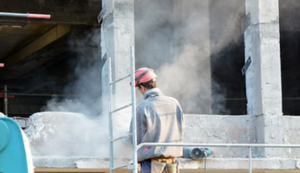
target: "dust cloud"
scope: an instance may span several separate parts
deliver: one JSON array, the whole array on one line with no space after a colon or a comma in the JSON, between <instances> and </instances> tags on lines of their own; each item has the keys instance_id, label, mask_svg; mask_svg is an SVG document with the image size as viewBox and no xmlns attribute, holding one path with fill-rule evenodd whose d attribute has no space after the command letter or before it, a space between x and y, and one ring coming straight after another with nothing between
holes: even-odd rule
<instances>
[{"instance_id":1,"label":"dust cloud","mask_svg":"<svg viewBox=\"0 0 300 173\"><path fill-rule=\"evenodd\" d=\"M139 68L144 66L153 68L157 74L158 87L162 90L165 95L171 96L177 98L181 104L185 113L196 114L229 113L226 109L224 103L226 92L226 88L221 88L212 73L212 69L215 64L225 62L217 58L210 57L217 57L220 52L231 43L237 43L241 39L242 35L240 29L240 19L244 14L245 2L238 0L190 0L186 1L174 0L157 1L149 0L137 0L135 5L136 57L137 60L136 67Z\"/></svg>"},{"instance_id":2,"label":"dust cloud","mask_svg":"<svg viewBox=\"0 0 300 173\"><path fill-rule=\"evenodd\" d=\"M217 55L221 50L232 42L236 42L240 39L240 35L235 32L240 32L238 22L239 24L240 15L244 13L244 2L237 0L190 0L186 1L178 0L135 0L135 24L136 68L146 66L154 69L158 76L158 85L162 90L165 95L172 96L179 100L185 113L209 114L213 112L211 109L213 104L218 104L217 108L214 112L224 111L224 105L221 104L226 90L216 93L212 93L212 88L218 88L218 83L214 81L214 77L211 72L212 63L218 63L218 58L211 60L211 55ZM101 115L101 69L103 65L103 61L101 61L100 38L100 28L94 28L89 33L81 34L85 37L76 36L70 38L70 46L77 51L76 60L69 64L75 69L69 76L73 81L64 90L64 94L74 95L74 98L60 100L56 98L50 100L44 110L50 112L71 112L80 113L73 117L78 119L82 122L76 124L79 126L72 126L73 129L79 129L86 132L84 138L78 140L76 146L86 146L87 140L93 139L94 147L89 147L84 149L84 156L99 156L101 153L106 158L107 152L95 152L100 150L96 144L105 144L107 151L109 142L108 135L108 124L107 115ZM64 147L65 148L56 147L56 153L65 153L69 156L79 155L80 150ZM55 135L58 140L52 139L54 145L60 146L59 141L62 141L63 136ZM219 20L218 15L227 15L227 20ZM69 136L69 138L77 138L76 133L70 133L74 135ZM102 127L95 131L96 126Z\"/></svg>"}]
</instances>

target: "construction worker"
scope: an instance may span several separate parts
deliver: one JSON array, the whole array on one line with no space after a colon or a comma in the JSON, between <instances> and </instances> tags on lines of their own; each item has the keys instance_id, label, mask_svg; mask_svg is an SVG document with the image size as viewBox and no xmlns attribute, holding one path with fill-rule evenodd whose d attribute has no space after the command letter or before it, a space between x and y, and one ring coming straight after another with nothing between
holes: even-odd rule
<instances>
[{"instance_id":1,"label":"construction worker","mask_svg":"<svg viewBox=\"0 0 300 173\"><path fill-rule=\"evenodd\" d=\"M156 75L152 69L146 68L140 68L135 73L135 86L144 97L144 101L137 105L136 111L137 137L137 144L148 142L165 143L183 143L184 123L183 113L181 107L176 99L163 95L159 88L157 88L156 79ZM146 146L141 148L138 152L138 162L141 164L141 173L159 173L163 172L174 173L178 172L178 165L174 159L183 155L183 147L150 146ZM132 119L131 122L130 132L133 133L132 123Z\"/></svg>"}]
</instances>

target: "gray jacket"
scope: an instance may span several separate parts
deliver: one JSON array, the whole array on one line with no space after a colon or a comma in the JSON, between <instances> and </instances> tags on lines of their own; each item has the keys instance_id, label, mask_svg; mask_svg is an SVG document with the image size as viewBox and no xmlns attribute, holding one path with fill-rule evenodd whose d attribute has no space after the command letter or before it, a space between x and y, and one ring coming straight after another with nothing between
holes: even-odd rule
<instances>
[{"instance_id":1,"label":"gray jacket","mask_svg":"<svg viewBox=\"0 0 300 173\"><path fill-rule=\"evenodd\" d=\"M137 125L137 144L148 142L165 143L183 143L184 126L184 120L182 110L177 100L173 98L165 96L161 93L160 89L156 88L147 91L144 95L145 100L138 105L136 109ZM150 146L148 147L142 147L138 152L138 161L142 161L149 158L160 157L158 156L167 157L178 157L182 156L183 152L183 147L170 147ZM132 124L131 122L130 132L133 133Z\"/></svg>"}]
</instances>

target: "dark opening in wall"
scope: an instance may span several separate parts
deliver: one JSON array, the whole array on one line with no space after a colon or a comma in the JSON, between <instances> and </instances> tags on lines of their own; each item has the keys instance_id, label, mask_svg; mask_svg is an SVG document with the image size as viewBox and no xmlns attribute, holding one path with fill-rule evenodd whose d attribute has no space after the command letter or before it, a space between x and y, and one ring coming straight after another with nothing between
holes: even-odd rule
<instances>
[{"instance_id":1,"label":"dark opening in wall","mask_svg":"<svg viewBox=\"0 0 300 173\"><path fill-rule=\"evenodd\" d=\"M9 117L28 117L34 113L43 111L48 102L54 98L58 102L64 100L74 100L88 95L92 95L85 103L94 99L92 96L100 97L101 86L100 79L100 69L102 68L99 64L101 59L100 52L100 27L86 26L76 25L78 26L73 26L71 31L63 37L44 47L40 50L31 55L26 59L16 64L10 68L7 68L8 72L5 71L0 74L0 111L4 113L7 111ZM93 80L85 72L95 66L99 71L95 70L96 76ZM7 104L5 104L3 96L4 88L5 84L7 86L8 100ZM89 94L91 93L90 86L97 86L97 93ZM18 76L9 76L17 72L21 74ZM10 31L12 36L14 34L18 36L14 31ZM82 78L87 79L85 82L79 81ZM18 50L13 50L11 54L18 52ZM32 42L31 38L30 41L25 41L29 43ZM82 93L81 97L77 96Z\"/></svg>"},{"instance_id":2,"label":"dark opening in wall","mask_svg":"<svg viewBox=\"0 0 300 173\"><path fill-rule=\"evenodd\" d=\"M235 0L210 0L210 39L212 55L211 56L212 88L212 110L213 114L221 114L240 115L247 114L246 107L247 102L245 90L245 76L242 75L241 70L245 62L244 49L244 37L241 31L241 26L240 21L245 15L245 1ZM224 104L224 108L220 109L219 106L220 104Z\"/></svg>"},{"instance_id":3,"label":"dark opening in wall","mask_svg":"<svg viewBox=\"0 0 300 173\"><path fill-rule=\"evenodd\" d=\"M280 43L281 59L282 91L283 113L285 115L300 115L300 54L300 4L298 0L279 0L279 6L280 20L279 18L280 26Z\"/></svg>"}]
</instances>

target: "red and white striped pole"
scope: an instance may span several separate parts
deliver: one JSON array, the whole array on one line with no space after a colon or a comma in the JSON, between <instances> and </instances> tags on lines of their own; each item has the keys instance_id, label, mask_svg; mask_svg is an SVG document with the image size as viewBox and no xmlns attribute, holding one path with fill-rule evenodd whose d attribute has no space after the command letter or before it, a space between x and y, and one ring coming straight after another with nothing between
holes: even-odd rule
<instances>
[{"instance_id":1,"label":"red and white striped pole","mask_svg":"<svg viewBox=\"0 0 300 173\"><path fill-rule=\"evenodd\" d=\"M51 17L51 15L49 14L39 14L23 13L18 13L4 12L0 12L0 16L14 17L18 17L31 18L35 18L46 19L50 19Z\"/></svg>"}]
</instances>

